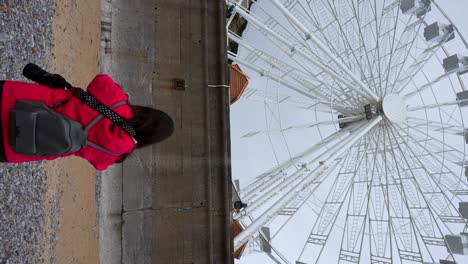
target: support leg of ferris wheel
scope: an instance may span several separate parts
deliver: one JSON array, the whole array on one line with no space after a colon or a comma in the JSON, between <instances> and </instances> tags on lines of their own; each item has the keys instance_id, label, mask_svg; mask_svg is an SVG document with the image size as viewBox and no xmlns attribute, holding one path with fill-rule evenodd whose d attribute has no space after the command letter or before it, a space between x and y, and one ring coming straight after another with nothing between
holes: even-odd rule
<instances>
[{"instance_id":1,"label":"support leg of ferris wheel","mask_svg":"<svg viewBox=\"0 0 468 264\"><path fill-rule=\"evenodd\" d=\"M292 54L298 54L320 69L324 72L328 74L340 83L348 87L362 96L373 102L377 102L380 100L378 96L369 89L368 88L364 89L357 87L352 83L348 80L344 78L339 74L334 71L330 68L314 58L302 50L296 48L296 46L284 37L275 32L268 27L256 18L249 14L240 7L234 3L234 8L237 13L239 13L242 17L262 30L262 32L268 34L273 37L278 41L288 47Z\"/></svg>"},{"instance_id":2,"label":"support leg of ferris wheel","mask_svg":"<svg viewBox=\"0 0 468 264\"><path fill-rule=\"evenodd\" d=\"M354 133L349 135L349 136L340 141L333 143L331 141L325 145L321 145L317 148L313 148L308 155L314 154L319 151L323 150L324 148L328 148L321 154L295 172L283 181L280 177L274 177L267 180L253 192L246 196L241 197L243 201L248 203L247 210L252 211L258 208L268 201L272 200L281 193L287 191L298 182L303 180L306 176L302 175L310 169L316 168L322 161L334 155L338 151L347 143L353 140ZM241 220L242 215L240 214L235 216ZM361 126L364 123L358 122ZM328 146L329 144L333 144L332 146Z\"/></svg>"},{"instance_id":3,"label":"support leg of ferris wheel","mask_svg":"<svg viewBox=\"0 0 468 264\"><path fill-rule=\"evenodd\" d=\"M274 204L262 214L234 239L234 250L238 249L246 242L263 226L276 216L280 210L290 202L296 196L299 191L314 182L314 180L322 174L333 168L338 164L337 158L341 157L354 144L365 135L382 120L382 116L377 116L351 137L352 139L342 144L341 148L327 159L320 163L319 167L312 172L306 177L295 185L293 187L290 191L286 193Z\"/></svg>"},{"instance_id":4,"label":"support leg of ferris wheel","mask_svg":"<svg viewBox=\"0 0 468 264\"><path fill-rule=\"evenodd\" d=\"M256 177L257 180L252 183L241 189L241 195L242 199L248 199L252 197L254 193L261 189L265 186L269 185L268 180L274 177L283 171L302 162L305 157L309 156L314 154L320 150L325 147L329 148L328 144L336 140L340 139L348 133L355 129L358 123L354 123L349 126L337 132L332 134L303 152L293 157L270 169L266 172Z\"/></svg>"},{"instance_id":5,"label":"support leg of ferris wheel","mask_svg":"<svg viewBox=\"0 0 468 264\"><path fill-rule=\"evenodd\" d=\"M301 36L307 41L311 41L323 52L343 71L363 90L369 95L370 95L375 102L377 102L381 99L361 81L347 66L343 64L341 60L334 55L317 37L315 37L313 33L303 24L285 7L277 0L271 0L272 3L296 26L305 34Z\"/></svg>"},{"instance_id":6,"label":"support leg of ferris wheel","mask_svg":"<svg viewBox=\"0 0 468 264\"><path fill-rule=\"evenodd\" d=\"M318 167L323 161L328 159L331 157L345 145L349 142L353 140L355 134L350 134L349 136L338 142L329 143L331 146L318 156L313 159L302 166L296 171L291 175L283 181L278 178L274 178L267 181L264 185L265 188L261 189L257 189L258 196L252 196L256 199L242 199L249 204L246 210L253 211L264 205L266 203L274 200L282 193L291 191L292 186L293 186L298 182L302 181L308 176L304 174L310 170ZM241 220L243 219L241 214L235 216ZM366 122L360 122L357 124L361 125ZM364 129L362 126L359 131Z\"/></svg>"}]
</instances>

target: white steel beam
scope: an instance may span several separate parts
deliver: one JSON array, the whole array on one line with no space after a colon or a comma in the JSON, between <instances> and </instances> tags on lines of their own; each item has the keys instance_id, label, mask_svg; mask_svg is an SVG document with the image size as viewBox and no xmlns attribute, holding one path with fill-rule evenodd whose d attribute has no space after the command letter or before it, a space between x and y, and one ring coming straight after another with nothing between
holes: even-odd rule
<instances>
[{"instance_id":1,"label":"white steel beam","mask_svg":"<svg viewBox=\"0 0 468 264\"><path fill-rule=\"evenodd\" d=\"M296 183L301 181L308 177L304 173L311 169L316 168L320 165L322 161L327 159L336 153L345 144L351 141L355 136L355 134L351 134L346 138L342 141L336 142L328 149L317 157L310 161L283 181L279 181L275 178L270 180L266 183L266 190L260 195L251 201L245 200L243 201L248 203L247 209L252 211L257 209L261 206L270 201L281 193L285 192L286 189L290 190ZM240 213L235 217L240 217L239 220L241 220L247 216ZM360 131L361 131L365 128L361 128Z\"/></svg>"},{"instance_id":2,"label":"white steel beam","mask_svg":"<svg viewBox=\"0 0 468 264\"><path fill-rule=\"evenodd\" d=\"M320 162L319 167L311 172L308 176L293 186L290 191L286 193L275 203L267 209L265 213L261 215L242 231L239 235L234 238L234 250L238 249L246 242L263 226L276 216L281 209L285 206L304 188L305 188L311 184L321 175L329 170L334 168L338 163L337 158L341 157L344 153L350 149L353 144L354 144L365 135L382 120L382 116L377 116L359 131L354 134L351 140L343 143L340 149L332 154L332 155L322 162Z\"/></svg>"},{"instance_id":3,"label":"white steel beam","mask_svg":"<svg viewBox=\"0 0 468 264\"><path fill-rule=\"evenodd\" d=\"M285 93L281 93L277 91L267 90L263 89L258 89L249 84L242 97L244 99L250 100L263 103L267 102L276 103L282 105L289 105L302 110L309 111L318 112L330 115L337 115L340 113L338 111L330 108L330 106L325 107L324 105L319 103L315 101L310 100L310 98L305 98L301 96L297 95L290 95Z\"/></svg>"},{"instance_id":4,"label":"white steel beam","mask_svg":"<svg viewBox=\"0 0 468 264\"><path fill-rule=\"evenodd\" d=\"M445 106L449 106L458 104L468 102L468 99L464 99L462 100L457 100L449 102L445 102L433 104L425 105L426 106L408 107L407 110L409 111L413 111L425 109L429 109L441 107Z\"/></svg>"},{"instance_id":5,"label":"white steel beam","mask_svg":"<svg viewBox=\"0 0 468 264\"><path fill-rule=\"evenodd\" d=\"M263 134L280 133L292 130L301 129L311 128L324 125L330 125L349 122L357 121L365 119L365 115L356 115L358 116L353 116L327 121L323 121L312 123L308 123L295 125L280 129L266 130L261 130L250 132L244 135L243 138L251 137Z\"/></svg>"},{"instance_id":6,"label":"white steel beam","mask_svg":"<svg viewBox=\"0 0 468 264\"><path fill-rule=\"evenodd\" d=\"M254 71L263 76L265 76L277 82L282 84L287 87L300 94L317 102L327 105L329 105L329 101L327 99L321 100L319 96L308 90L306 90L296 87L299 85L288 80L283 79L274 75L268 71L266 71L262 68L258 66L246 61L239 58L231 54L228 54L228 58L235 62L244 66Z\"/></svg>"},{"instance_id":7,"label":"white steel beam","mask_svg":"<svg viewBox=\"0 0 468 264\"><path fill-rule=\"evenodd\" d=\"M260 67L237 57L232 54L228 54L228 58L235 62L244 66L256 72L261 75L269 78L274 81L279 83L304 96L327 107L331 107L336 111L349 115L355 114L351 111L346 110L346 108L339 106L335 104L331 104L327 101L322 101L318 99L313 93L301 84L295 83L285 79L276 76L269 71L266 71Z\"/></svg>"},{"instance_id":8,"label":"white steel beam","mask_svg":"<svg viewBox=\"0 0 468 264\"><path fill-rule=\"evenodd\" d=\"M376 102L381 99L371 90L345 65L329 50L327 46L326 46L303 24L285 7L277 0L270 0L286 17L304 33L303 38L307 41L311 41L323 52L343 71L364 91Z\"/></svg>"},{"instance_id":9,"label":"white steel beam","mask_svg":"<svg viewBox=\"0 0 468 264\"><path fill-rule=\"evenodd\" d=\"M303 84L305 87L309 87L313 96L322 101L327 102L329 101L332 102L334 98L327 98L327 96L316 90L313 91L314 85L308 82L304 84L304 80L299 79L294 77L299 77L305 79L312 79L317 82L325 86L330 90L334 89L330 85L323 81L317 78L310 78L313 77L310 73L308 73L277 58L272 59L270 55L265 54L265 52L258 49L254 47L246 41L238 36L237 36L231 32L228 32L228 38L253 53L257 55L271 66L277 68L281 68L284 66L294 71L297 76L293 75L289 76L299 83Z\"/></svg>"},{"instance_id":10,"label":"white steel beam","mask_svg":"<svg viewBox=\"0 0 468 264\"><path fill-rule=\"evenodd\" d=\"M292 43L288 40L268 27L256 18L249 14L240 7L238 5L234 5L235 10L245 19L251 23L255 25L261 29L263 33L267 33L283 44L289 48L292 54L298 54L320 69L334 78L339 82L353 90L365 98L371 101L379 101L375 99L375 97L379 98L374 94L370 96L366 91L361 89L357 87L352 83L338 74L330 68L300 49L296 48L295 44Z\"/></svg>"},{"instance_id":11,"label":"white steel beam","mask_svg":"<svg viewBox=\"0 0 468 264\"><path fill-rule=\"evenodd\" d=\"M259 179L264 179L268 178L268 180L256 181L249 185L243 188L241 198L246 201L251 199L259 191L263 191L265 186L271 186L273 176L277 175L282 171L294 166L304 158L308 156L312 155L323 149L329 147L326 144L330 143L335 140L342 138L344 135L353 130L357 128L357 122L329 136L318 143L309 148L303 152L291 158L272 168L266 172L257 177Z\"/></svg>"},{"instance_id":12,"label":"white steel beam","mask_svg":"<svg viewBox=\"0 0 468 264\"><path fill-rule=\"evenodd\" d=\"M435 79L431 81L429 81L423 85L419 87L416 87L416 89L412 91L411 91L403 96L403 99L406 100L414 96L415 95L419 94L429 88L441 81L449 77L452 73L444 73Z\"/></svg>"},{"instance_id":13,"label":"white steel beam","mask_svg":"<svg viewBox=\"0 0 468 264\"><path fill-rule=\"evenodd\" d=\"M295 165L295 163L301 160L302 158L313 155L327 147L329 152L325 152L320 156L323 156L335 150L334 146L340 146L336 143L331 147L327 145L336 140L342 139L342 142L347 140L342 138L342 137L356 127L358 123L353 126L349 127L349 129L346 128L335 133L298 155L290 159L271 169L267 172L261 175L260 177L264 177L276 175L281 171L289 168ZM255 187L250 187L241 198L245 202L249 201L261 192L265 192L272 189L276 186L281 187L274 183L279 180L278 177L271 177L260 184L255 184ZM296 176L298 172L295 172L293 175L289 176L289 180ZM253 208L257 206L254 204L249 204L249 208ZM318 157L315 161L318 161ZM266 196L262 201L266 199Z\"/></svg>"}]
</instances>

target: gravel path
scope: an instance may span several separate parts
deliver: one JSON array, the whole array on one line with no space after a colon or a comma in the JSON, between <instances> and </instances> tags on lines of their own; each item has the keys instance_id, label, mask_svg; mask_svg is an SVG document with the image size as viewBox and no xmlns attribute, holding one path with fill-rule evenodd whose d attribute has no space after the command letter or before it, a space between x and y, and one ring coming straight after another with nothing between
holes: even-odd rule
<instances>
[{"instance_id":1,"label":"gravel path","mask_svg":"<svg viewBox=\"0 0 468 264\"><path fill-rule=\"evenodd\" d=\"M43 206L47 189L47 178L43 162L24 164L7 164L0 167L0 264L25 263L48 263L53 262L53 255L47 260L41 260L39 254L44 250L44 246L53 247L54 241L40 245L43 232L42 228L46 218L52 217L50 211L45 210ZM6 79L25 80L21 75L22 67L28 62L34 62L47 68L52 38L52 19L54 15L54 0L0 0L0 79ZM52 203L51 208L56 211L58 207Z\"/></svg>"}]
</instances>

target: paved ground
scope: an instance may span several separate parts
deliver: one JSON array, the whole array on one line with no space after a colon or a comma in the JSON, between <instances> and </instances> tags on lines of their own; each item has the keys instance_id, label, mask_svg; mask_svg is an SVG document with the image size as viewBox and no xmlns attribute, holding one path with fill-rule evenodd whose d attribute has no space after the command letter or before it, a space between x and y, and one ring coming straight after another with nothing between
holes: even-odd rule
<instances>
[{"instance_id":1,"label":"paved ground","mask_svg":"<svg viewBox=\"0 0 468 264\"><path fill-rule=\"evenodd\" d=\"M56 255L58 263L98 263L98 246L95 192L96 172L87 162L79 158L68 158L47 163L46 166L49 184L48 197L54 197L57 193L61 194L60 206L61 212L58 219L60 224L58 230L49 230L51 235L57 235ZM98 71L99 40L100 34L100 1L90 0L56 0L56 11L53 26L54 43L51 55L51 65L54 70L66 77L72 84L84 87L89 83ZM45 251L44 254L52 254Z\"/></svg>"}]
</instances>

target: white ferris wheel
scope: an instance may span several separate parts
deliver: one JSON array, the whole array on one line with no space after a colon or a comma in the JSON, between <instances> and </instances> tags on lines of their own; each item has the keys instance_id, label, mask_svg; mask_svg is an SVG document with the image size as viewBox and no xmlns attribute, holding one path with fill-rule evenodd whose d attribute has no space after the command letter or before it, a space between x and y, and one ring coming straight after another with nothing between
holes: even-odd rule
<instances>
[{"instance_id":1,"label":"white ferris wheel","mask_svg":"<svg viewBox=\"0 0 468 264\"><path fill-rule=\"evenodd\" d=\"M239 49L229 51L229 58L250 76L250 84L238 104L232 107L233 115L243 116L242 126L233 127L233 137L240 133L244 136L232 148L241 153L233 162L235 178L248 175L251 179L242 178L236 189L240 199L246 206L233 213L233 217L244 229L234 239L234 250L262 251L273 263L468 263L468 167L467 153L468 133L464 118L468 109L467 73L468 69L468 44L451 18L444 10L444 0L226 0L228 15L228 41ZM234 21L247 21L246 31L234 30Z\"/></svg>"}]
</instances>

